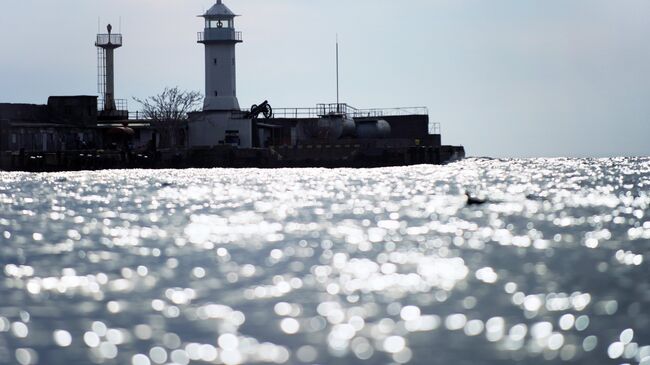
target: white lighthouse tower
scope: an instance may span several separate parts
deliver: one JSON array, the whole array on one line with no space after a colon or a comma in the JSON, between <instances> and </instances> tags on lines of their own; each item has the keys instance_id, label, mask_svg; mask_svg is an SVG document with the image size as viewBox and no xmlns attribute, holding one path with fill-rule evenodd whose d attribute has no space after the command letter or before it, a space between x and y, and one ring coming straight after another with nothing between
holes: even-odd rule
<instances>
[{"instance_id":1,"label":"white lighthouse tower","mask_svg":"<svg viewBox=\"0 0 650 365\"><path fill-rule=\"evenodd\" d=\"M189 135L189 146L194 147L211 147L223 145L235 146L241 148L251 148L253 141L253 130L251 118L245 118L241 112L236 94L236 66L235 49L237 44L242 42L241 32L235 31L234 20L236 16L221 0L217 0L216 4L201 16L205 21L204 31L198 33L198 43L204 44L205 52L205 98L202 112L190 114L188 129Z\"/></svg>"},{"instance_id":2,"label":"white lighthouse tower","mask_svg":"<svg viewBox=\"0 0 650 365\"><path fill-rule=\"evenodd\" d=\"M240 110L236 94L236 63L235 48L236 44L242 42L241 32L235 30L234 21L235 15L221 0L217 0L217 3L202 16L205 20L205 30L199 33L198 42L204 44L205 48L205 92L204 111L229 111Z\"/></svg>"}]
</instances>

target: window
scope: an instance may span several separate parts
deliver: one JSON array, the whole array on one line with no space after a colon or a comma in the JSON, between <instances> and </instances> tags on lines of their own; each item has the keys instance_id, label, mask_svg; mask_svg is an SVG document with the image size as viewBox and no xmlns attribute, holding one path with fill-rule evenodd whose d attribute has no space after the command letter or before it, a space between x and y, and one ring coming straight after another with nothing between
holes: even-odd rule
<instances>
[{"instance_id":1,"label":"window","mask_svg":"<svg viewBox=\"0 0 650 365\"><path fill-rule=\"evenodd\" d=\"M229 19L209 19L211 20L206 20L206 28L216 29L225 28L233 28L233 20Z\"/></svg>"},{"instance_id":2,"label":"window","mask_svg":"<svg viewBox=\"0 0 650 365\"><path fill-rule=\"evenodd\" d=\"M215 96L218 96L218 93L215 89L214 95L215 93Z\"/></svg>"},{"instance_id":3,"label":"window","mask_svg":"<svg viewBox=\"0 0 650 365\"><path fill-rule=\"evenodd\" d=\"M218 63L217 58L214 58L213 63L214 61L214 65L217 65Z\"/></svg>"}]
</instances>

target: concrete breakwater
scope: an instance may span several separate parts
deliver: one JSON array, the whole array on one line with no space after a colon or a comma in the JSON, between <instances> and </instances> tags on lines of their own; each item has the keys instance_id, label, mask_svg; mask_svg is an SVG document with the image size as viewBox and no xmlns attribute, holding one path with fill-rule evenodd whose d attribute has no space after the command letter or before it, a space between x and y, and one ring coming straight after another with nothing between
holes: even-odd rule
<instances>
[{"instance_id":1,"label":"concrete breakwater","mask_svg":"<svg viewBox=\"0 0 650 365\"><path fill-rule=\"evenodd\" d=\"M465 154L463 147L447 146L436 147L424 146L414 146L392 147L354 141L354 143L338 144L314 144L243 149L228 145L202 148L180 149L164 149L144 151L96 150L79 150L52 152L42 152L24 151L0 153L0 170L13 171L46 172L137 168L272 168L295 167L322 167L331 168L346 167L363 168L425 164L442 164L464 158Z\"/></svg>"}]
</instances>

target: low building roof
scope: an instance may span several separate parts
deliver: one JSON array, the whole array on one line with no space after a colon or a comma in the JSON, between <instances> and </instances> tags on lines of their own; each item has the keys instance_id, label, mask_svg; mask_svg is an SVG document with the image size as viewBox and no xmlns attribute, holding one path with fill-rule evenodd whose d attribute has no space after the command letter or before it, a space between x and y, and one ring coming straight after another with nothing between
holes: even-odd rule
<instances>
[{"instance_id":1,"label":"low building roof","mask_svg":"<svg viewBox=\"0 0 650 365\"><path fill-rule=\"evenodd\" d=\"M48 99L73 99L88 98L92 98L96 99L99 97L95 95L52 95L54 96L49 96Z\"/></svg>"}]
</instances>

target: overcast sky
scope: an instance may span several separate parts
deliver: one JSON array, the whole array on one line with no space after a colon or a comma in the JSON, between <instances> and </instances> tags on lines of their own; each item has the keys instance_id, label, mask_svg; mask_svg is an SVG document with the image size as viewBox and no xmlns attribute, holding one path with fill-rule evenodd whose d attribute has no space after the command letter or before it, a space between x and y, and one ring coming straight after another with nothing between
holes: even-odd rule
<instances>
[{"instance_id":1,"label":"overcast sky","mask_svg":"<svg viewBox=\"0 0 650 365\"><path fill-rule=\"evenodd\" d=\"M309 107L321 102L335 102L334 43L337 32L341 41L341 101L360 108L412 106L429 106L431 120L442 123L443 143L465 145L469 155L502 157L650 155L650 0L352 0L224 0L238 15L236 27L244 33L244 43L238 46L238 98L243 107L268 99L274 107ZM103 30L108 21L124 34L124 47L116 53L116 90L118 98L144 97L157 93L167 86L203 91L203 49L195 40L203 25L198 15L213 4L215 0L3 0L0 9L0 102L45 103L49 95L96 94L96 53L94 39L100 16ZM129 101L132 110L138 108L135 102Z\"/></svg>"}]
</instances>

